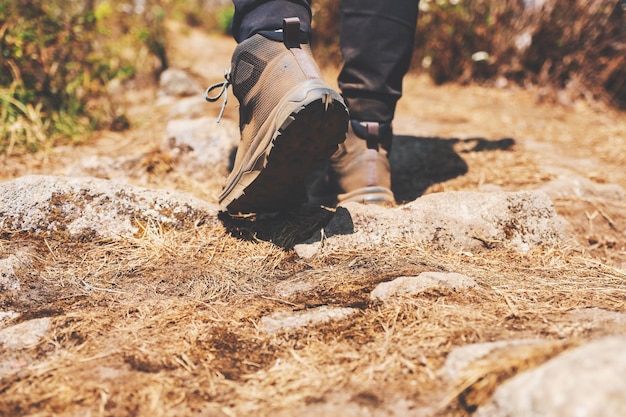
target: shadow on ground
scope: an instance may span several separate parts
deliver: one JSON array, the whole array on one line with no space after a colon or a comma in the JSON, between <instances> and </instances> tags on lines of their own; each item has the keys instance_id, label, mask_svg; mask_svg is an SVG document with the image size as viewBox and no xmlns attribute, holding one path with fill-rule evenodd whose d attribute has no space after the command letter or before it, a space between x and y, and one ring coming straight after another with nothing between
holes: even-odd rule
<instances>
[{"instance_id":1,"label":"shadow on ground","mask_svg":"<svg viewBox=\"0 0 626 417\"><path fill-rule=\"evenodd\" d=\"M510 149L516 142L510 138L491 140L480 138L461 139L451 138L403 136L395 136L390 161L392 180L392 190L399 204L409 202L418 198L431 186L468 173L468 166L459 153L477 152ZM314 233L327 226L333 217L337 217L335 224L342 225L335 234L349 234L354 232L349 212L341 207L336 210L319 207L304 206L300 209L290 212L235 217L223 212L218 216L231 235L241 239L269 241L287 250L292 249L294 245L312 237ZM463 145L462 150L457 151L459 143Z\"/></svg>"},{"instance_id":2,"label":"shadow on ground","mask_svg":"<svg viewBox=\"0 0 626 417\"><path fill-rule=\"evenodd\" d=\"M493 140L482 138L459 139L453 138L403 136L394 136L390 160L392 179L392 190L399 204L409 202L418 198L431 186L468 173L468 165L454 148L461 143L467 147L461 153L488 151L495 150L509 150L515 143L514 139L508 138Z\"/></svg>"},{"instance_id":3,"label":"shadow on ground","mask_svg":"<svg viewBox=\"0 0 626 417\"><path fill-rule=\"evenodd\" d=\"M288 212L243 216L232 216L225 212L220 212L219 217L228 232L235 237L246 240L259 240L271 242L278 246L287 250L292 249L294 245L311 237L313 233L328 224L333 217L335 210L319 207L305 206L298 210Z\"/></svg>"}]
</instances>

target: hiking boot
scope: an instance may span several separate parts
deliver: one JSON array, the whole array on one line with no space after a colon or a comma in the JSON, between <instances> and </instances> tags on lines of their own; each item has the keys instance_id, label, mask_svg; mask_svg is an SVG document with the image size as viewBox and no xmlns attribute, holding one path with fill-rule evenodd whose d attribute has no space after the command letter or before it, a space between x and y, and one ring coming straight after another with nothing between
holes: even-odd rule
<instances>
[{"instance_id":1,"label":"hiking boot","mask_svg":"<svg viewBox=\"0 0 626 417\"><path fill-rule=\"evenodd\" d=\"M373 122L361 122L352 120L350 124L351 128L344 143L339 145L337 152L332 156L325 170L312 181L308 190L310 204L330 206L331 207L349 202L356 202L392 206L396 204L391 188L391 177L388 156L391 146L392 131L390 124L384 124Z\"/></svg>"},{"instance_id":2,"label":"hiking boot","mask_svg":"<svg viewBox=\"0 0 626 417\"><path fill-rule=\"evenodd\" d=\"M344 141L348 123L348 111L341 96L322 80L320 71L314 60L305 34L300 31L300 21L296 18L284 19L283 31L261 32L240 43L235 50L232 59L232 70L226 82L210 87L207 91L207 100L215 101L223 94L230 83L240 104L240 123L241 139L234 163L234 167L219 198L220 205L232 214L243 213L282 211L297 207L306 200L305 182L311 171L325 162L337 149L338 144ZM223 90L215 97L208 97L209 91L220 86Z\"/></svg>"}]
</instances>

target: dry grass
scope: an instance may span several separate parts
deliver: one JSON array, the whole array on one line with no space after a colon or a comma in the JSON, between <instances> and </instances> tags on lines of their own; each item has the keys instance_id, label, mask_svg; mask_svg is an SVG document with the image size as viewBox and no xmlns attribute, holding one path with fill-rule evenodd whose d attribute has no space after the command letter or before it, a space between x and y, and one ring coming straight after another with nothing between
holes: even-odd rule
<instances>
[{"instance_id":1,"label":"dry grass","mask_svg":"<svg viewBox=\"0 0 626 417\"><path fill-rule=\"evenodd\" d=\"M142 236L125 242L101 242L77 244L74 248L49 242L39 261L46 268L28 284L47 288L46 311L22 310L17 302L12 307L26 318L55 312L54 329L43 343L16 356L29 359L27 364L2 379L0 409L7 413L92 413L104 415L187 415L213 404L225 409L228 415L268 415L334 400L382 410L402 398L423 407L435 402L443 406L438 412L463 415L485 399L498 383L521 370L534 366L582 340L613 332L615 328L567 328L567 311L591 307L623 312L626 287L624 273L566 248L543 248L527 254L489 252L473 256L416 249L408 242L395 248L360 253L347 251L308 261L295 259L292 253L267 242L242 240L228 235L224 229L204 227L187 231L165 231L157 225L149 225ZM367 295L377 282L428 270L461 272L474 278L480 286L466 293L438 290L388 304L371 303ZM555 342L476 363L451 389L437 374L447 353L455 347L479 342L538 337ZM361 312L349 320L270 335L258 329L259 318L273 311L308 308L319 305L354 306ZM311 283L311 290L285 298L275 294L276 285L295 276ZM11 253L15 241L2 241L2 253Z\"/></svg>"},{"instance_id":2,"label":"dry grass","mask_svg":"<svg viewBox=\"0 0 626 417\"><path fill-rule=\"evenodd\" d=\"M188 230L171 230L149 222L135 238L119 241L75 242L37 239L7 231L0 233L0 260L21 250L34 255L32 265L17 272L23 290L0 293L0 311L13 310L21 315L2 326L38 317L53 317L53 327L39 345L12 352L0 348L0 415L205 416L349 414L467 416L504 380L586 340L626 331L625 325L609 320L585 320L573 313L591 308L626 313L626 277L622 262L626 253L624 205L563 199L556 202L556 210L572 224L572 239L559 246L538 247L524 254L495 249L472 254L438 252L409 240L375 250L330 252L308 260L297 258L291 247L327 221L331 212L307 209L281 218L225 219L217 226L202 225ZM625 186L623 151L624 115L537 105L528 93L448 86L436 88L418 77L407 80L407 96L399 107L398 132L422 138L439 138L446 147L455 140L452 151L467 164L467 173L433 183L426 192L475 189L491 184L510 190L538 188L558 175L546 169L546 159L528 146L530 140L551 144L564 158L592 158L601 173L578 173ZM215 177L200 185L171 170L154 170L148 181L141 173L163 157L151 152L163 126L161 113L149 124L150 106L137 113L148 120L123 137L104 137L89 150L113 156L131 153L150 155L151 164L139 163L131 182L186 190L211 201L219 186ZM377 283L426 271L460 272L475 279L477 287L469 291L435 290L383 304L371 301L368 295ZM472 364L456 381L447 381L438 372L453 348L481 342L538 338L546 343L531 347L520 347ZM349 319L269 335L260 328L261 318L277 311L301 311L320 306L354 307L359 311ZM57 172L76 159L75 150L50 156L49 166L19 158L10 161L4 178L35 172ZM514 148L477 150L470 137L483 137L488 144L502 137L515 137ZM301 292L286 293L278 289L305 282Z\"/></svg>"}]
</instances>

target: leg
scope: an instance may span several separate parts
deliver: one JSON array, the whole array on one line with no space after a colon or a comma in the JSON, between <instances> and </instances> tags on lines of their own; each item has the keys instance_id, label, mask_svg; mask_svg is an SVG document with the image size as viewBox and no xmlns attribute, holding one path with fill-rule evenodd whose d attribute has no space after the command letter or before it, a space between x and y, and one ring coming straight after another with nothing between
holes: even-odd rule
<instances>
[{"instance_id":1,"label":"leg","mask_svg":"<svg viewBox=\"0 0 626 417\"><path fill-rule=\"evenodd\" d=\"M348 121L347 109L341 96L322 80L319 69L313 59L309 45L310 31L310 13L309 2L304 0L235 1L237 13L234 20L234 34L239 43L232 56L231 68L226 81L207 89L207 100L215 102L231 83L233 92L239 101L241 139L237 152L233 169L219 198L220 205L231 213L273 212L295 208L306 200L305 186L308 175L331 156L345 137ZM218 97L210 97L209 93L216 87L223 87ZM303 17L304 23L297 17L290 18L286 13L294 13Z\"/></svg>"},{"instance_id":2,"label":"leg","mask_svg":"<svg viewBox=\"0 0 626 417\"><path fill-rule=\"evenodd\" d=\"M381 204L395 204L392 191L388 153L391 149L392 127L396 104L402 93L402 80L409 68L413 50L419 0L341 0L340 43L345 64L339 76L339 85L350 112L351 128L345 141L331 159L325 178L312 185L309 190L311 200L317 203L334 204L352 201Z\"/></svg>"},{"instance_id":3,"label":"leg","mask_svg":"<svg viewBox=\"0 0 626 417\"><path fill-rule=\"evenodd\" d=\"M342 0L341 4L340 43L345 64L339 76L339 85L350 109L351 119L355 120L390 123L394 116L396 103L402 93L402 81L410 65L413 49L419 2L415 0Z\"/></svg>"}]
</instances>

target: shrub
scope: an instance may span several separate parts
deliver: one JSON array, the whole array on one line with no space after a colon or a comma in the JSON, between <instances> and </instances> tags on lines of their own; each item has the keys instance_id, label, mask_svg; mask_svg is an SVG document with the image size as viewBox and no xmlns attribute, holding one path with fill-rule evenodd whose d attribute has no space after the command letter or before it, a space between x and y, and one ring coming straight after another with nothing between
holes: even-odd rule
<instances>
[{"instance_id":1,"label":"shrub","mask_svg":"<svg viewBox=\"0 0 626 417\"><path fill-rule=\"evenodd\" d=\"M216 32L230 35L233 16L234 12L234 8L231 0L199 0L189 1L173 0L171 6L171 14L175 19L183 20L189 25L193 27L200 27L210 32Z\"/></svg>"},{"instance_id":2,"label":"shrub","mask_svg":"<svg viewBox=\"0 0 626 417\"><path fill-rule=\"evenodd\" d=\"M31 0L0 0L0 100L2 104L0 135L0 152L31 151L51 146L58 141L81 140L94 128L107 126L123 117L107 97L106 85L115 78L121 80L148 75L153 79L155 72L167 66L162 9L156 4L147 4L145 10L137 11L124 2L100 2L96 8L95 1ZM156 66L150 57L158 57Z\"/></svg>"},{"instance_id":3,"label":"shrub","mask_svg":"<svg viewBox=\"0 0 626 417\"><path fill-rule=\"evenodd\" d=\"M426 72L438 84L452 81L464 83L472 82L489 83L505 80L522 85L536 85L544 96L554 98L558 95L572 101L582 97L591 101L601 100L621 108L626 108L626 26L622 1L614 0L421 0L412 71ZM314 16L314 45L316 54L320 59L336 63L342 62L338 44L338 0L319 0Z\"/></svg>"}]
</instances>

